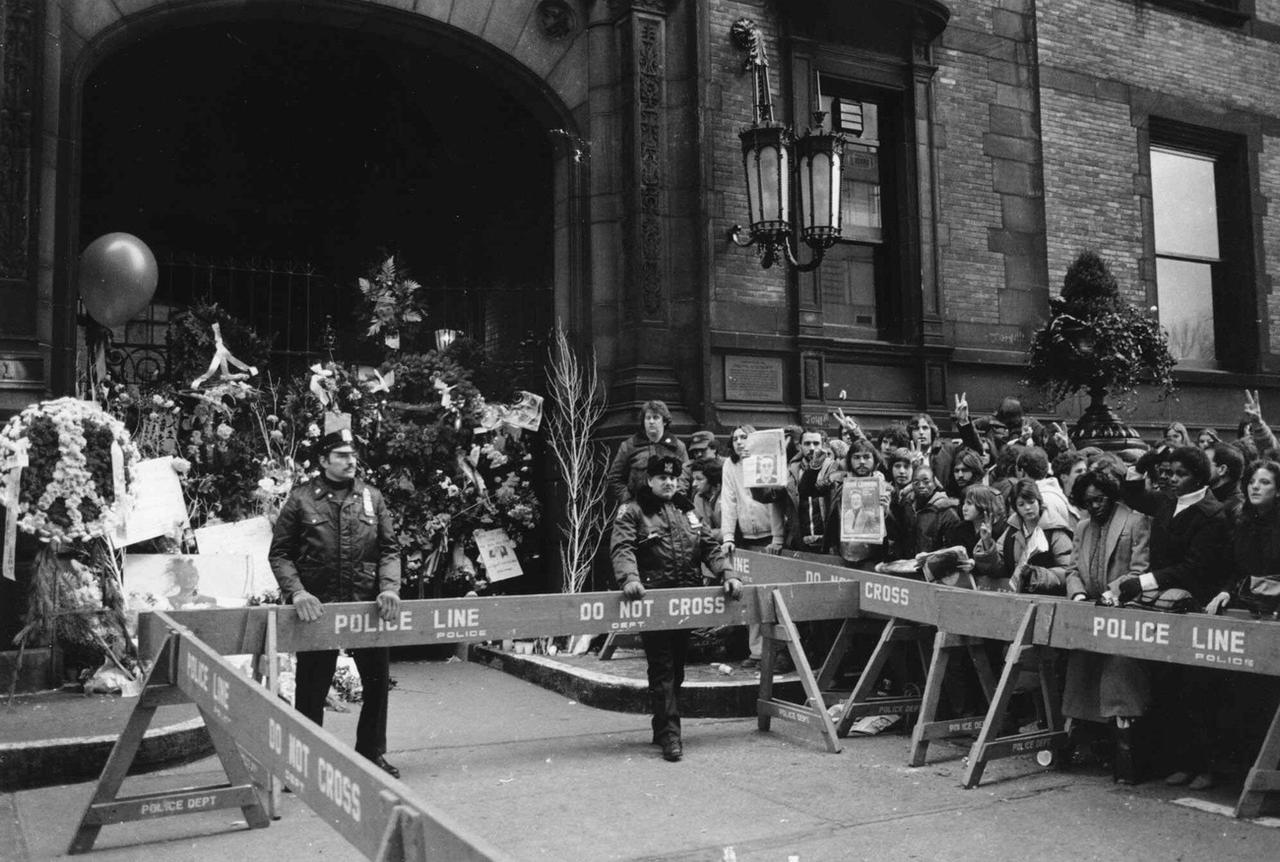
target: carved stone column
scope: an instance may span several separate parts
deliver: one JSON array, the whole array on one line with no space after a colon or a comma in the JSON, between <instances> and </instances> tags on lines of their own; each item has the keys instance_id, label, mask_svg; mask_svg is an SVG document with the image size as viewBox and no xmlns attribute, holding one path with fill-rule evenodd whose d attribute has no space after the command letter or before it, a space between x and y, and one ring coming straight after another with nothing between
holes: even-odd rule
<instances>
[{"instance_id":1,"label":"carved stone column","mask_svg":"<svg viewBox=\"0 0 1280 862\"><path fill-rule=\"evenodd\" d=\"M689 192L678 188L673 160L696 158L695 152L670 137L672 124L693 123L693 113L679 98L670 98L669 88L687 86L680 70L685 59L677 46L688 34L675 29L690 15L687 5L674 20L679 0L613 0L610 6L618 53L619 201L622 207L618 349L610 393L611 413L605 425L610 429L634 430L634 406L654 397L666 401L674 416L673 428L682 433L693 424L685 405L697 401L698 336L692 304L694 287L685 259L694 255L687 237L674 235L673 226L681 223L673 213L672 199ZM673 267L673 257L679 257L682 266Z\"/></svg>"},{"instance_id":2,"label":"carved stone column","mask_svg":"<svg viewBox=\"0 0 1280 862\"><path fill-rule=\"evenodd\" d=\"M666 94L666 5L665 0L636 0L617 4L621 8L616 22L621 36L623 148L630 211L626 229L628 253L624 320L662 323L668 319L669 299L667 292L667 240L663 223L666 207L664 167L666 144L665 112Z\"/></svg>"},{"instance_id":3,"label":"carved stone column","mask_svg":"<svg viewBox=\"0 0 1280 862\"><path fill-rule=\"evenodd\" d=\"M0 309L0 339L34 339L36 335L32 218L34 146L33 119L36 109L38 62L36 15L37 0L3 0L0 4Z\"/></svg>"}]
</instances>

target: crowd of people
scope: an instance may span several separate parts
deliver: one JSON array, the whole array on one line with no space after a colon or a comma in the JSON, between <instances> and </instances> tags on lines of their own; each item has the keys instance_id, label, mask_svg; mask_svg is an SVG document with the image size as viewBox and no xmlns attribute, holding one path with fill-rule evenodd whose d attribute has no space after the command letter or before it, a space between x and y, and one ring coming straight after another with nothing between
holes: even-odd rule
<instances>
[{"instance_id":1,"label":"crowd of people","mask_svg":"<svg viewBox=\"0 0 1280 862\"><path fill-rule=\"evenodd\" d=\"M671 413L660 400L642 405L641 430L622 444L610 469L610 485L620 507L612 544L615 573L634 595L645 586L680 586L725 581L730 596L741 589L724 562L737 549L823 553L855 567L875 567L975 589L1054 595L1069 600L1215 614L1238 608L1268 619L1280 619L1280 446L1263 416L1257 393L1246 391L1242 420L1226 434L1206 427L1194 435L1176 421L1149 448L1108 451L1090 446L1076 449L1062 424L1042 425L1009 397L990 415L972 417L964 394L955 395L952 434L943 434L930 414L921 413L872 432L841 410L831 413L836 434L817 426L788 428L786 477L775 488L750 487L743 473L752 426L733 428L724 458L712 431L696 431L686 444L670 434ZM1074 744L1111 764L1118 782L1134 783L1162 768L1167 783L1203 790L1212 786L1222 703L1238 702L1270 716L1278 692L1260 678L1227 681L1221 672L1090 653L1066 655L1062 705ZM655 711L655 743L679 735L669 659L658 660L659 678L646 641ZM643 537L622 526L654 511L655 490L672 513L662 524L648 520ZM876 542L846 525L870 511L883 526ZM667 537L674 521L694 553L673 552ZM762 639L752 631L746 667L759 665ZM848 478L878 482L879 508L865 497L866 482L845 482ZM671 555L686 557L672 572Z\"/></svg>"}]
</instances>

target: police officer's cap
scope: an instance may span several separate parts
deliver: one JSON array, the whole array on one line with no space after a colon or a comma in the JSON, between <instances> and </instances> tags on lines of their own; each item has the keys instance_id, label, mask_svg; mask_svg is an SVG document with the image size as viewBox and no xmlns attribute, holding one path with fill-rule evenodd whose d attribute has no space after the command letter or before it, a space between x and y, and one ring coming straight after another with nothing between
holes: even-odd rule
<instances>
[{"instance_id":1,"label":"police officer's cap","mask_svg":"<svg viewBox=\"0 0 1280 862\"><path fill-rule=\"evenodd\" d=\"M650 457L646 468L649 476L668 476L678 478L682 475L683 463L679 458L669 455L655 455Z\"/></svg>"},{"instance_id":2,"label":"police officer's cap","mask_svg":"<svg viewBox=\"0 0 1280 862\"><path fill-rule=\"evenodd\" d=\"M346 428L324 435L319 441L317 451L319 455L326 456L335 450L344 448L354 453L355 449L354 438L350 429Z\"/></svg>"}]
</instances>

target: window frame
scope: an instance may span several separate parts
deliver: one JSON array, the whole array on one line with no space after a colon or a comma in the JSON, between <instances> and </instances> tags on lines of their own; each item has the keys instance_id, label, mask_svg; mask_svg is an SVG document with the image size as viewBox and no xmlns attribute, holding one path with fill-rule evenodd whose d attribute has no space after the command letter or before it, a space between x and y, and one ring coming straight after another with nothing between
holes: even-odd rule
<instances>
[{"instance_id":1,"label":"window frame","mask_svg":"<svg viewBox=\"0 0 1280 862\"><path fill-rule=\"evenodd\" d=\"M1257 250L1253 195L1257 173L1248 136L1237 131L1202 126L1150 115L1142 148L1143 169L1148 180L1145 232L1146 255L1150 266L1148 301L1157 307L1160 301L1157 264L1161 258L1177 261L1189 259L1176 254L1157 254L1155 243L1155 203L1151 185L1151 149L1170 150L1213 159L1219 251L1217 261L1210 264L1215 352L1213 360L1193 360L1179 362L1183 369L1205 369L1249 373L1260 370L1263 355L1269 353L1265 300L1257 280Z\"/></svg>"}]
</instances>

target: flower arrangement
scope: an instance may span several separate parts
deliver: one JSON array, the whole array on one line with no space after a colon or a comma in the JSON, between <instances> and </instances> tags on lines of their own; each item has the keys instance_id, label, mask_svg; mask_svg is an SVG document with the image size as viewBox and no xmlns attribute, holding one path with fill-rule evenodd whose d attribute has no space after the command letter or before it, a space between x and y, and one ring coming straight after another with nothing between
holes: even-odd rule
<instances>
[{"instance_id":1,"label":"flower arrangement","mask_svg":"<svg viewBox=\"0 0 1280 862\"><path fill-rule=\"evenodd\" d=\"M103 536L114 530L123 514L139 454L123 424L92 402L63 398L30 406L8 422L0 435L0 460L6 481L12 471L22 470L15 504L18 528L45 541L69 543ZM18 466L25 455L26 465Z\"/></svg>"}]
</instances>

